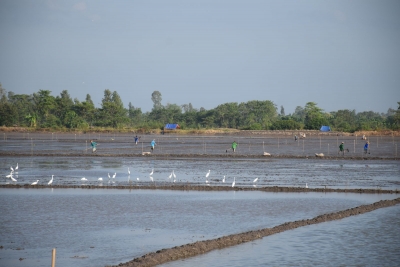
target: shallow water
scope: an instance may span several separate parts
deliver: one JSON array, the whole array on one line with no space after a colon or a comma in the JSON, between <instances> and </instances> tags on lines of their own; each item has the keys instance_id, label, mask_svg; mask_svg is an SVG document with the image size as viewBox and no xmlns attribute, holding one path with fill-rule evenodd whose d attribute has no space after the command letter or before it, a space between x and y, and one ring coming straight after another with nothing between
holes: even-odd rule
<instances>
[{"instance_id":1,"label":"shallow water","mask_svg":"<svg viewBox=\"0 0 400 267\"><path fill-rule=\"evenodd\" d=\"M326 186L332 188L355 188L388 189L393 190L400 189L400 165L398 161L392 160L371 160L367 161L353 160L330 160L306 159L238 159L229 160L219 159L168 159L111 157L89 158L53 157L22 157L18 158L0 157L0 169L2 173L0 184L12 183L21 184L30 184L39 179L39 184L46 185L54 174L54 185L79 185L83 184L94 185L146 185L153 184L149 174L154 168L153 181L158 185L169 184L173 183L174 177L168 178L173 170L176 175L175 184L194 184L205 185L207 180L210 186L230 186L235 178L236 186L243 187L285 186L296 187L303 187L307 184L311 188L322 188ZM17 182L13 182L5 176L10 173L10 166L16 167L17 163L19 167L18 173L13 175ZM209 178L204 177L209 170L211 169ZM109 179L108 175L112 176L116 174L116 179ZM84 176L88 181L80 181ZM253 183L255 178L259 178L257 183ZM227 182L222 182L224 175ZM101 177L103 182L97 181Z\"/></svg>"},{"instance_id":2,"label":"shallow water","mask_svg":"<svg viewBox=\"0 0 400 267\"><path fill-rule=\"evenodd\" d=\"M381 194L358 194L288 193L244 192L209 192L156 190L72 189L0 189L1 212L0 223L0 240L3 247L0 251L0 266L49 266L52 248L57 247L57 266L103 266L127 261L144 254L161 249L226 235L278 225L284 222L311 218L321 214L338 211L384 199L394 199L396 195ZM387 227L392 227L390 221Z\"/></svg>"},{"instance_id":3,"label":"shallow water","mask_svg":"<svg viewBox=\"0 0 400 267\"><path fill-rule=\"evenodd\" d=\"M238 144L236 155L262 155L267 152L273 155L306 156L315 157L315 153L323 153L327 156L338 156L338 148L341 142L345 142L345 148L349 150L345 157L364 157L396 158L400 157L399 136L369 136L370 146L369 154L365 155L363 149L365 142L358 136L338 136L333 133L318 136L310 135L305 139L295 142L291 131L281 135L274 134L260 135L254 134L250 136L224 135L226 134L208 136L194 135L176 135L172 134L160 135L142 135L138 145L134 145L134 134L97 134L89 133L85 134L77 133L25 133L9 132L0 134L0 152L22 153L35 155L43 153L54 154L65 154L72 153L84 155L91 154L90 140L94 139L98 144L97 153L117 155L125 154L140 155L143 151L150 152L150 143L154 138L157 144L153 154L158 155L172 154L217 155L222 155L232 154L231 143L235 140Z\"/></svg>"},{"instance_id":4,"label":"shallow water","mask_svg":"<svg viewBox=\"0 0 400 267\"><path fill-rule=\"evenodd\" d=\"M174 262L167 263L159 266L168 267L177 266L181 267L192 266L282 266L399 266L400 256L399 250L400 246L400 205L395 206L379 209L371 212L334 221L303 227L266 237L249 243L215 251L202 255Z\"/></svg>"}]
</instances>

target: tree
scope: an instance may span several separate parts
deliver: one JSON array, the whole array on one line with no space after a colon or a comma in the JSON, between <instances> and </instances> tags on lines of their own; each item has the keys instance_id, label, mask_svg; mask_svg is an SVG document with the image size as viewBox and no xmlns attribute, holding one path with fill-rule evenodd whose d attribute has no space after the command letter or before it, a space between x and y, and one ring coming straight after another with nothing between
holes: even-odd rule
<instances>
[{"instance_id":1,"label":"tree","mask_svg":"<svg viewBox=\"0 0 400 267\"><path fill-rule=\"evenodd\" d=\"M35 112L38 116L39 126L48 127L52 127L57 125L58 123L57 119L59 119L52 116L50 116L51 112L55 107L55 98L49 94L52 92L48 90L39 90L39 92L33 94L33 100L35 108ZM50 120L47 122L48 118Z\"/></svg>"},{"instance_id":2,"label":"tree","mask_svg":"<svg viewBox=\"0 0 400 267\"><path fill-rule=\"evenodd\" d=\"M162 96L160 92L158 91L154 91L151 98L153 102L153 109L158 109L162 107L161 100L162 102Z\"/></svg>"},{"instance_id":3,"label":"tree","mask_svg":"<svg viewBox=\"0 0 400 267\"><path fill-rule=\"evenodd\" d=\"M122 100L115 90L112 94L109 89L105 89L104 93L104 97L102 100L102 106L100 114L101 120L101 125L106 126L111 126L117 128L120 123L127 121L127 110L123 106Z\"/></svg>"},{"instance_id":4,"label":"tree","mask_svg":"<svg viewBox=\"0 0 400 267\"><path fill-rule=\"evenodd\" d=\"M285 111L283 106L281 104L280 114L281 116L285 116Z\"/></svg>"},{"instance_id":5,"label":"tree","mask_svg":"<svg viewBox=\"0 0 400 267\"><path fill-rule=\"evenodd\" d=\"M314 102L308 102L305 107L305 115L306 113L305 120L305 129L314 130L319 130L322 125L326 125L327 121L325 117L324 118L323 110L317 106L318 105Z\"/></svg>"}]
</instances>

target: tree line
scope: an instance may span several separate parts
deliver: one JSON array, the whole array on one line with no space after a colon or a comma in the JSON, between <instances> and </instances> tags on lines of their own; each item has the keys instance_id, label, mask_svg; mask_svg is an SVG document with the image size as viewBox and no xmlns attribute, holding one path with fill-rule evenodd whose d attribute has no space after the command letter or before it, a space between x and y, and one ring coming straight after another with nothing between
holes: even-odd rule
<instances>
[{"instance_id":1,"label":"tree line","mask_svg":"<svg viewBox=\"0 0 400 267\"><path fill-rule=\"evenodd\" d=\"M151 96L153 107L150 112L142 112L141 108L135 107L129 102L128 108L125 108L119 95L116 91L104 90L104 96L99 108L95 107L90 95L88 93L84 101L80 101L76 98L72 99L67 90L62 91L59 96L53 96L49 90L41 90L30 95L8 92L0 85L0 126L10 127L14 126L38 128L69 129L87 130L93 127L108 127L116 129L130 128L137 129L162 129L166 123L178 123L182 129L223 128L232 128L246 130L300 130L304 129L317 130L323 125L327 125L336 131L351 132L363 130L400 130L400 102L397 110L389 108L387 114L370 111L358 112L354 110L340 110L332 112L325 112L313 102L306 103L304 107L297 106L293 114L286 114L282 105L278 113L278 107L270 100L256 100L240 103L234 102L221 104L210 110L194 108L191 103L181 105L173 104L162 105L162 94L158 91L154 91Z\"/></svg>"}]
</instances>

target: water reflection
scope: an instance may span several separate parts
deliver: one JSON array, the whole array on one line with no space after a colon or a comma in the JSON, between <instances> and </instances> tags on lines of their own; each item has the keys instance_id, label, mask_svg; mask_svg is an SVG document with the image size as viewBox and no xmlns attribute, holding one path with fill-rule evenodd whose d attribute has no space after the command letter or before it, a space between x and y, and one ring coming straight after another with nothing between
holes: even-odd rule
<instances>
[{"instance_id":1,"label":"water reflection","mask_svg":"<svg viewBox=\"0 0 400 267\"><path fill-rule=\"evenodd\" d=\"M227 192L210 192L151 190L118 190L56 189L47 188L43 189L0 189L0 201L8 204L1 207L0 223L2 227L0 238L3 247L0 251L0 266L48 266L52 248L57 246L57 263L61 266L103 266L128 261L135 257L164 248L176 246L196 241L214 238L230 234L274 226L289 221L311 218L323 213L333 212L388 198L395 198L395 195L377 195L301 193Z\"/></svg>"}]
</instances>

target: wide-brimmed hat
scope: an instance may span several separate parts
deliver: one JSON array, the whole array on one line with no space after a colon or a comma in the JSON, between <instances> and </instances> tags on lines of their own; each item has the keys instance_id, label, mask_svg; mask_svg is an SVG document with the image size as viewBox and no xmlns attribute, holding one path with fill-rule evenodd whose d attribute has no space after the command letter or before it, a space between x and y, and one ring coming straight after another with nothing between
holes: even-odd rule
<instances>
[{"instance_id":1,"label":"wide-brimmed hat","mask_svg":"<svg viewBox=\"0 0 400 267\"><path fill-rule=\"evenodd\" d=\"M340 142L343 144L344 144L344 142Z\"/></svg>"}]
</instances>

